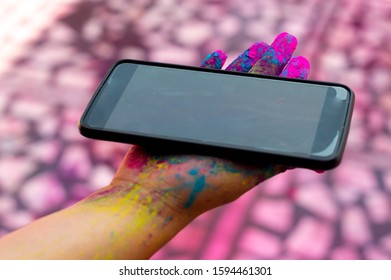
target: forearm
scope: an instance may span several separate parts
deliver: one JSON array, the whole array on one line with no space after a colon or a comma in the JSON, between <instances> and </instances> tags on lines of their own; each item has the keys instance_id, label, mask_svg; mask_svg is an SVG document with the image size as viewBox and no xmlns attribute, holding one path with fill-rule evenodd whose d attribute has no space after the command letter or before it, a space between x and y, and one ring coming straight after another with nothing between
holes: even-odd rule
<instances>
[{"instance_id":1,"label":"forearm","mask_svg":"<svg viewBox=\"0 0 391 280\"><path fill-rule=\"evenodd\" d=\"M151 256L192 220L193 216L178 213L178 209L169 206L159 194L151 194L145 191L141 185L133 184L105 188L71 207L43 218L7 236L0 240L0 259L145 259Z\"/></svg>"},{"instance_id":2,"label":"forearm","mask_svg":"<svg viewBox=\"0 0 391 280\"><path fill-rule=\"evenodd\" d=\"M130 150L109 187L100 190L71 207L43 218L11 234L0 240L0 259L147 259L163 246L195 217L210 209L236 199L244 190L255 186L261 176L271 176L274 170L259 173L246 166L235 165L229 161L222 161L215 158L194 156L176 156L168 158L152 157L141 148Z\"/></svg>"}]
</instances>

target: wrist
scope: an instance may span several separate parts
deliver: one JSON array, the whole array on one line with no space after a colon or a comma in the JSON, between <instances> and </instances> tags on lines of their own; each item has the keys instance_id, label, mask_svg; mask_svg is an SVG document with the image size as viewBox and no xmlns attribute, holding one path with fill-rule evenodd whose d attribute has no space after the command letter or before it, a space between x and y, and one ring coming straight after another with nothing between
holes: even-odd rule
<instances>
[{"instance_id":1,"label":"wrist","mask_svg":"<svg viewBox=\"0 0 391 280\"><path fill-rule=\"evenodd\" d=\"M172 185L168 186L162 177L146 180L136 178L132 181L114 177L110 185L92 194L80 202L83 204L103 211L116 212L122 215L133 215L135 212L147 215L142 219L153 218L154 222L165 221L163 224L172 219L181 220L187 223L194 218L193 213L177 202L175 191L169 191L181 187Z\"/></svg>"},{"instance_id":2,"label":"wrist","mask_svg":"<svg viewBox=\"0 0 391 280\"><path fill-rule=\"evenodd\" d=\"M107 258L107 251L113 252L113 258L120 258L145 259L150 257L164 245L194 218L191 214L185 211L172 204L165 194L149 187L135 183L125 182L120 180L114 179L112 183L107 187L94 193L79 203L76 207L78 212L82 211L86 213L90 213L91 221L99 222L98 232L93 233L101 238L109 235L110 243L105 245L104 254L96 258ZM129 251L123 251L126 247ZM122 254L118 257L118 251ZM129 249L129 244L133 247Z\"/></svg>"}]
</instances>

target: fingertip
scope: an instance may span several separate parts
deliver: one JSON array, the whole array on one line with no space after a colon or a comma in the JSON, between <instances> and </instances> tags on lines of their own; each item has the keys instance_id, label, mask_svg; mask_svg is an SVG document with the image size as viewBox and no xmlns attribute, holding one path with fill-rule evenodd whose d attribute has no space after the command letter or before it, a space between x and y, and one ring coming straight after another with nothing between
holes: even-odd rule
<instances>
[{"instance_id":1,"label":"fingertip","mask_svg":"<svg viewBox=\"0 0 391 280\"><path fill-rule=\"evenodd\" d=\"M299 56L292 58L294 64L296 64L302 68L309 69L310 69L310 63L306 57L302 56Z\"/></svg>"},{"instance_id":2,"label":"fingertip","mask_svg":"<svg viewBox=\"0 0 391 280\"><path fill-rule=\"evenodd\" d=\"M271 45L273 47L277 49L282 51L287 52L293 53L296 48L298 44L298 42L297 38L293 35L286 32L282 32L284 33L281 33L276 37Z\"/></svg>"},{"instance_id":3,"label":"fingertip","mask_svg":"<svg viewBox=\"0 0 391 280\"><path fill-rule=\"evenodd\" d=\"M248 50L248 57L255 61L260 58L263 54L270 46L267 44L263 42L256 42L252 44Z\"/></svg>"},{"instance_id":4,"label":"fingertip","mask_svg":"<svg viewBox=\"0 0 391 280\"><path fill-rule=\"evenodd\" d=\"M307 79L310 72L310 62L305 57L301 56L298 56L291 59L285 68L282 72L280 76L282 77L293 78L303 79Z\"/></svg>"},{"instance_id":5,"label":"fingertip","mask_svg":"<svg viewBox=\"0 0 391 280\"><path fill-rule=\"evenodd\" d=\"M206 68L217 69L221 69L223 66L227 58L227 54L223 51L221 50L217 50L207 55L205 59L202 61L201 66L201 67Z\"/></svg>"},{"instance_id":6,"label":"fingertip","mask_svg":"<svg viewBox=\"0 0 391 280\"><path fill-rule=\"evenodd\" d=\"M298 44L298 41L296 37L286 32L283 32L278 35L275 39L271 45L273 48L282 53L282 54L284 58L284 63L287 63L288 61L292 56Z\"/></svg>"}]
</instances>

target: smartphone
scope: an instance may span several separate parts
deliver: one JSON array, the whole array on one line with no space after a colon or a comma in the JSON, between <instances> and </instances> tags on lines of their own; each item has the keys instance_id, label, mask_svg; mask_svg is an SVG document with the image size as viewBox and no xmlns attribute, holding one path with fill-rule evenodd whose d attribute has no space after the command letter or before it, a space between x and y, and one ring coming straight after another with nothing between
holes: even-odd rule
<instances>
[{"instance_id":1,"label":"smartphone","mask_svg":"<svg viewBox=\"0 0 391 280\"><path fill-rule=\"evenodd\" d=\"M254 163L268 162L296 167L325 170L336 167L341 161L348 134L354 102L354 94L347 86L333 83L291 79L186 66L133 60L121 60L110 69L93 96L79 122L79 128L82 135L90 138L135 144L149 147L157 150L181 153L194 153L222 157Z\"/></svg>"}]
</instances>

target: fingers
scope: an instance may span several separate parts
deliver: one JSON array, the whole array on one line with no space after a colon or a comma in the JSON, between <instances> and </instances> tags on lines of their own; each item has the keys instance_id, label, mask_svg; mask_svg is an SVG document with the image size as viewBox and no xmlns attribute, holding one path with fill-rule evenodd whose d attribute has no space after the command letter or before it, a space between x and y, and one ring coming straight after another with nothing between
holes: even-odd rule
<instances>
[{"instance_id":1,"label":"fingers","mask_svg":"<svg viewBox=\"0 0 391 280\"><path fill-rule=\"evenodd\" d=\"M266 43L260 42L255 43L252 45L232 62L226 69L227 71L247 72L266 75L292 78L307 79L310 69L310 65L307 59L301 56L291 59L292 56L297 46L297 39L288 33L285 32L278 35L270 46ZM226 53L220 50L217 50L207 56L201 64L201 67L216 69L222 69L227 57Z\"/></svg>"},{"instance_id":2,"label":"fingers","mask_svg":"<svg viewBox=\"0 0 391 280\"><path fill-rule=\"evenodd\" d=\"M278 76L284 68L287 63L291 57L297 45L297 39L293 36L287 33L280 33L276 38L272 44L264 53L249 71L251 73L268 75L273 76Z\"/></svg>"},{"instance_id":3,"label":"fingers","mask_svg":"<svg viewBox=\"0 0 391 280\"><path fill-rule=\"evenodd\" d=\"M308 76L310 71L310 63L305 57L299 56L291 59L288 63L285 68L280 75L281 77L294 78L303 79L307 79Z\"/></svg>"},{"instance_id":4,"label":"fingers","mask_svg":"<svg viewBox=\"0 0 391 280\"><path fill-rule=\"evenodd\" d=\"M225 69L229 71L244 72L248 72L252 67L262 56L269 47L269 45L265 43L261 42L257 42L252 45L232 62L232 63Z\"/></svg>"},{"instance_id":5,"label":"fingers","mask_svg":"<svg viewBox=\"0 0 391 280\"><path fill-rule=\"evenodd\" d=\"M214 52L207 55L207 57L202 61L201 66L202 67L204 68L221 69L225 62L227 58L227 57L226 53L220 50L218 50Z\"/></svg>"}]
</instances>

